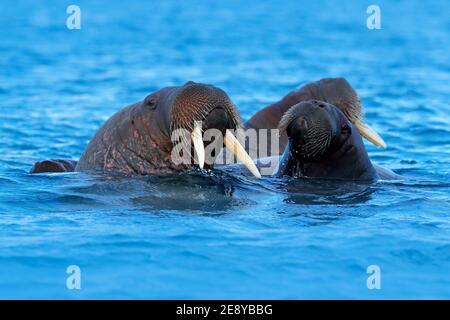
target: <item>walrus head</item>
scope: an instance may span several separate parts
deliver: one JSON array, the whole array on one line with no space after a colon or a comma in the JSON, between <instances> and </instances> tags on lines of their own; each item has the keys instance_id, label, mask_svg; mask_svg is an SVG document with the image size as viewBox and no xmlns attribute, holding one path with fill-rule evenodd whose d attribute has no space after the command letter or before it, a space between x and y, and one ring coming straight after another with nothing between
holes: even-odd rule
<instances>
[{"instance_id":1,"label":"walrus head","mask_svg":"<svg viewBox=\"0 0 450 320\"><path fill-rule=\"evenodd\" d=\"M278 170L278 175L286 175L298 177L311 177L361 180L372 179L375 175L375 171L369 159L360 135L353 125L338 107L325 102L316 100L311 100L298 103L289 109L283 116L279 124L280 133L285 132L288 137L288 143L281 158Z\"/></svg>"},{"instance_id":2,"label":"walrus head","mask_svg":"<svg viewBox=\"0 0 450 320\"><path fill-rule=\"evenodd\" d=\"M212 167L216 155L205 155L205 148L206 144L203 139L203 133L209 129L214 129L221 132L223 140L209 142L216 145L221 144L219 147L227 146L230 151L257 177L260 177L259 172L250 157L231 132L242 127L242 120L235 106L224 91L214 86L190 81L181 86L165 88L149 96L144 100L144 104L151 104L156 109L160 109L157 119L162 132L163 131L169 138L174 131L181 129L188 131L190 135L181 135L181 142L184 146L188 146L192 148L191 159L193 164L195 159L200 168L208 168Z\"/></svg>"},{"instance_id":3,"label":"walrus head","mask_svg":"<svg viewBox=\"0 0 450 320\"><path fill-rule=\"evenodd\" d=\"M329 103L339 108L347 118L356 128L363 137L377 146L386 148L386 144L382 138L368 125L365 123L362 111L362 103L357 93L344 78L325 78L315 82L311 83L305 86L311 93L311 94L315 99Z\"/></svg>"},{"instance_id":4,"label":"walrus head","mask_svg":"<svg viewBox=\"0 0 450 320\"><path fill-rule=\"evenodd\" d=\"M217 155L209 153L206 159L205 154L205 141L209 141L207 136L203 140L203 132L209 129L218 133L218 138L207 144L208 148L212 144L219 152L225 145L255 176L260 177L259 171L248 155L231 132L241 126L241 120L236 108L224 91L214 86L192 82L188 82L181 86L165 87L149 95L142 100L127 107L116 113L108 119L89 142L75 168L76 171L98 170L130 174L158 174L183 171L197 165L202 169L205 165L211 167Z\"/></svg>"}]
</instances>

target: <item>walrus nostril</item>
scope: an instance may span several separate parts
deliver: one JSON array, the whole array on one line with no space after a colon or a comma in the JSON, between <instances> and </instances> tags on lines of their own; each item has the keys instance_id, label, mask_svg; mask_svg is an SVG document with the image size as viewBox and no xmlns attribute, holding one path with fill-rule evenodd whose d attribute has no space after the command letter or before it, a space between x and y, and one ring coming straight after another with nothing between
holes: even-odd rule
<instances>
[{"instance_id":1,"label":"walrus nostril","mask_svg":"<svg viewBox=\"0 0 450 320\"><path fill-rule=\"evenodd\" d=\"M326 106L325 104L321 103L320 104L319 102L318 107L323 108L327 107Z\"/></svg>"}]
</instances>

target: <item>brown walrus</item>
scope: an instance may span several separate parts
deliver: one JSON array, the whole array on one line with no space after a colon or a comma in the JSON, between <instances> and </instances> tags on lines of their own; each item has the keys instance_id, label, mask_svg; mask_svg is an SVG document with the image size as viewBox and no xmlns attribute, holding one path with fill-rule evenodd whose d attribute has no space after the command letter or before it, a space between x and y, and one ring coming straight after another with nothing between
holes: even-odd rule
<instances>
[{"instance_id":1,"label":"brown walrus","mask_svg":"<svg viewBox=\"0 0 450 320\"><path fill-rule=\"evenodd\" d=\"M315 100L323 101L336 106L340 109L347 118L357 129L362 136L378 146L387 147L382 138L363 121L361 102L356 92L344 78L325 78L318 81L307 84L298 89L291 92L279 101L262 109L252 116L245 124L246 129L252 128L257 130L262 129L277 129L280 121L282 117L289 108L302 101ZM274 156L280 154L285 148L288 141L288 138L285 132L280 132L279 143L279 149L273 151L270 145L270 139L267 135L268 153L261 156ZM247 146L247 148L252 148L252 146ZM256 152L250 152L251 155Z\"/></svg>"},{"instance_id":2,"label":"brown walrus","mask_svg":"<svg viewBox=\"0 0 450 320\"><path fill-rule=\"evenodd\" d=\"M210 143L215 144L221 143L220 148L225 144L236 157L244 163L255 176L260 177L258 170L240 144L229 130L234 130L242 126L241 118L235 106L224 91L211 85L196 83L190 81L181 86L166 87L147 96L144 100L128 106L110 117L96 133L87 146L78 162L56 159L42 161L35 164L30 173L76 171L102 171L127 174L154 174L184 171L196 164L201 167L211 168L214 162L214 156L205 160L205 147L201 132L210 129L218 129L224 137L223 142L214 141ZM188 144L188 148L194 151L190 156L187 163L174 161L173 155L174 143L172 134L181 128L191 134L187 136L181 136L179 143Z\"/></svg>"}]
</instances>

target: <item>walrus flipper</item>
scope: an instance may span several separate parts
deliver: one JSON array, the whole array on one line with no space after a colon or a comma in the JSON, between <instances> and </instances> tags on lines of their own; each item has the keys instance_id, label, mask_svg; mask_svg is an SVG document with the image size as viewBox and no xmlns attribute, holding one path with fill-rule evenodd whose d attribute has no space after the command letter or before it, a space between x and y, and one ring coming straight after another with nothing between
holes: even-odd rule
<instances>
[{"instance_id":1,"label":"walrus flipper","mask_svg":"<svg viewBox=\"0 0 450 320\"><path fill-rule=\"evenodd\" d=\"M50 159L48 160L40 161L35 163L32 168L31 167L30 173L36 173L57 172L71 172L75 171L75 166L76 168L77 161L72 160L56 159Z\"/></svg>"}]
</instances>

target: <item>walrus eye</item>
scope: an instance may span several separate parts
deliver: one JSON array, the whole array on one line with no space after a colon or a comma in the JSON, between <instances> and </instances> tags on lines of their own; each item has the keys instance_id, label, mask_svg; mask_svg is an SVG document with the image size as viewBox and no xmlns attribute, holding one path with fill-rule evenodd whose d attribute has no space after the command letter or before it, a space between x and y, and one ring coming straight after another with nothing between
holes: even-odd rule
<instances>
[{"instance_id":1,"label":"walrus eye","mask_svg":"<svg viewBox=\"0 0 450 320\"><path fill-rule=\"evenodd\" d=\"M157 97L156 97L153 95L148 95L144 100L144 105L152 109L155 109L157 104Z\"/></svg>"},{"instance_id":2,"label":"walrus eye","mask_svg":"<svg viewBox=\"0 0 450 320\"><path fill-rule=\"evenodd\" d=\"M352 134L351 133L351 129L349 125L348 124L344 124L343 126L342 124L341 130L341 134L346 135Z\"/></svg>"}]
</instances>

